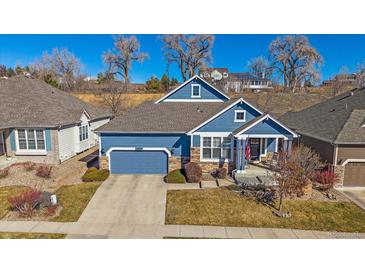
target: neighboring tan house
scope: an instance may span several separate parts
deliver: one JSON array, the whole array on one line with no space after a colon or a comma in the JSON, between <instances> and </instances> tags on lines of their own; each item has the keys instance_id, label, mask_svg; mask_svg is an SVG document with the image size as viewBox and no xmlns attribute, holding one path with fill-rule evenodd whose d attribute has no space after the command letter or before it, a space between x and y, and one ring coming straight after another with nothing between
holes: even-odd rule
<instances>
[{"instance_id":1,"label":"neighboring tan house","mask_svg":"<svg viewBox=\"0 0 365 274\"><path fill-rule=\"evenodd\" d=\"M98 144L98 137L93 131L108 122L111 116L104 111L81 101L72 95L55 88L40 80L33 79L22 76L16 76L8 79L0 79L0 160L30 161L34 162L52 164L57 164L68 159L73 156Z\"/></svg>"},{"instance_id":2,"label":"neighboring tan house","mask_svg":"<svg viewBox=\"0 0 365 274\"><path fill-rule=\"evenodd\" d=\"M255 91L259 91L272 88L272 84L270 80L263 77L259 77L251 74L249 73L230 73L227 82L225 89L229 91L240 92L247 89Z\"/></svg>"},{"instance_id":3,"label":"neighboring tan house","mask_svg":"<svg viewBox=\"0 0 365 274\"><path fill-rule=\"evenodd\" d=\"M227 68L207 68L200 71L200 77L209 82L222 89L226 91L241 92L245 90L249 90L258 91L272 88L272 84L270 80L263 77L259 77L247 72L241 73L230 73Z\"/></svg>"},{"instance_id":4,"label":"neighboring tan house","mask_svg":"<svg viewBox=\"0 0 365 274\"><path fill-rule=\"evenodd\" d=\"M354 91L350 91L298 112L290 112L281 117L280 121L284 122L299 134L299 141L304 144L311 147L317 151L324 161L332 165L336 173L340 175L340 186L365 186L365 89L362 89Z\"/></svg>"},{"instance_id":5,"label":"neighboring tan house","mask_svg":"<svg viewBox=\"0 0 365 274\"><path fill-rule=\"evenodd\" d=\"M222 92L198 76L194 76L155 102L148 102L126 112L122 117L116 118L96 131L100 134L100 167L109 169L113 174L164 174L174 169L180 168L189 161L196 162L201 165L204 172L210 172L219 167L225 167L230 171L245 172L245 149L247 144L251 149L250 160L257 161L264 159L269 152L276 152L281 149L291 151L291 141L298 136L292 131L269 115L264 113L241 98L232 100Z\"/></svg>"}]
</instances>

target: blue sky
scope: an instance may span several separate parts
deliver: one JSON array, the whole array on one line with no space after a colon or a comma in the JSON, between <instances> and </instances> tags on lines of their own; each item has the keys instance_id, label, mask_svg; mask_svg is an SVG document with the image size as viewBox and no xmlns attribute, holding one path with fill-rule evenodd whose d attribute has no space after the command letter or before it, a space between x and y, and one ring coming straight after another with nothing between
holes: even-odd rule
<instances>
[{"instance_id":1,"label":"blue sky","mask_svg":"<svg viewBox=\"0 0 365 274\"><path fill-rule=\"evenodd\" d=\"M32 62L45 51L49 51L55 47L66 47L82 60L85 66L83 70L87 75L94 76L105 69L101 57L104 52L113 47L113 35L0 35L0 63L10 67L19 64L24 66ZM365 60L365 35L308 35L310 42L324 58L324 64L322 68L322 79L327 79L339 71L342 66L347 66L350 72L355 70L357 64ZM226 67L232 72L241 72L247 70L246 65L251 58L262 55L267 55L268 45L279 35L228 35L215 35L215 43L213 49L213 61L212 66L219 67ZM133 82L143 82L152 75L161 76L166 70L166 63L161 49L163 45L158 35L136 35L141 44L141 50L149 54L149 59L142 64L137 63L133 64L131 74ZM181 80L180 73L173 64L170 68L170 75L176 77Z\"/></svg>"}]
</instances>

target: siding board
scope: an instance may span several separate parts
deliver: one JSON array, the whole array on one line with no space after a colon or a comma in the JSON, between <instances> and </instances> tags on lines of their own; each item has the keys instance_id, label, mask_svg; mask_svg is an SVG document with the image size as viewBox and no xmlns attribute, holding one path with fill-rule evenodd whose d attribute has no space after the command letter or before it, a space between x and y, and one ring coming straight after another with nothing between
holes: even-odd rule
<instances>
[{"instance_id":1,"label":"siding board","mask_svg":"<svg viewBox=\"0 0 365 274\"><path fill-rule=\"evenodd\" d=\"M170 99L172 99L177 100L175 99L186 100L190 99L199 100L205 100L209 99L226 101L228 99L214 89L199 79L193 79L192 81L188 83L172 94L163 100ZM201 85L201 97L199 98L192 98L191 95L191 88L192 84L197 84Z\"/></svg>"},{"instance_id":2,"label":"siding board","mask_svg":"<svg viewBox=\"0 0 365 274\"><path fill-rule=\"evenodd\" d=\"M312 148L313 149L319 154L322 159L328 163L333 164L334 148L332 144L310 137L301 134L300 139L300 143L302 143L307 146Z\"/></svg>"}]
</instances>

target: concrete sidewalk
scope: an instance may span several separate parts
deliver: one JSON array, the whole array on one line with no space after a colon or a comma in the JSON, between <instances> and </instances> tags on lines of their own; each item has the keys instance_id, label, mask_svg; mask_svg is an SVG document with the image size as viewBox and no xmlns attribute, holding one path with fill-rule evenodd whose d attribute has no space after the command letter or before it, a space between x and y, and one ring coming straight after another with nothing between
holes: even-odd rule
<instances>
[{"instance_id":1,"label":"concrete sidewalk","mask_svg":"<svg viewBox=\"0 0 365 274\"><path fill-rule=\"evenodd\" d=\"M67 238L72 239L100 239L104 238L115 239L160 239L165 237L176 238L207 238L230 239L365 239L365 233L348 233L336 232L314 231L290 229L238 227L206 226L192 225L163 225L103 223L105 224L75 223L37 222L29 221L0 221L0 232L14 232L37 233L57 233L68 234Z\"/></svg>"}]
</instances>

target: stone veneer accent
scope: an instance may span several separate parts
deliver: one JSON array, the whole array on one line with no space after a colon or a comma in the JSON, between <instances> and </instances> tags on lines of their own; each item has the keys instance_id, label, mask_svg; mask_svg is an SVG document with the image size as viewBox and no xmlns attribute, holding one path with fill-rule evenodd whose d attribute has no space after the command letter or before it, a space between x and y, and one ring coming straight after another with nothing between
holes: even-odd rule
<instances>
[{"instance_id":1,"label":"stone veneer accent","mask_svg":"<svg viewBox=\"0 0 365 274\"><path fill-rule=\"evenodd\" d=\"M168 166L169 172L176 169L180 169L184 167L184 165L190 161L190 157L186 157L182 156L183 157L177 156L172 156L170 157L169 158L169 164Z\"/></svg>"},{"instance_id":2,"label":"stone veneer accent","mask_svg":"<svg viewBox=\"0 0 365 274\"><path fill-rule=\"evenodd\" d=\"M109 169L109 158L106 156L99 156L99 168L102 169Z\"/></svg>"},{"instance_id":3,"label":"stone veneer accent","mask_svg":"<svg viewBox=\"0 0 365 274\"><path fill-rule=\"evenodd\" d=\"M235 169L235 161L231 162L226 162L222 163L216 162L201 162L200 159L200 148L196 148L192 147L190 150L190 154L191 156L190 160L191 162L195 162L200 164L204 173L210 173L216 169L222 167L227 168L228 173L233 172L231 171Z\"/></svg>"},{"instance_id":4,"label":"stone veneer accent","mask_svg":"<svg viewBox=\"0 0 365 274\"><path fill-rule=\"evenodd\" d=\"M344 178L345 166L337 165L333 166L332 165L333 172L339 177L338 182L336 185L336 187L341 187L343 186Z\"/></svg>"}]
</instances>

